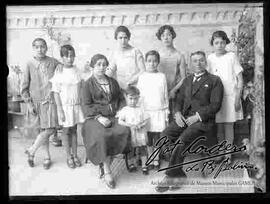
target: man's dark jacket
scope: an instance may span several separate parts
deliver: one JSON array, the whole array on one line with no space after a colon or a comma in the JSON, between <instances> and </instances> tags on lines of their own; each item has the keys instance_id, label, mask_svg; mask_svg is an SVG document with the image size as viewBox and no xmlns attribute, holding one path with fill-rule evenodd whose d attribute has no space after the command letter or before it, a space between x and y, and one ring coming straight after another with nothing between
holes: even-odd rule
<instances>
[{"instance_id":1,"label":"man's dark jacket","mask_svg":"<svg viewBox=\"0 0 270 204\"><path fill-rule=\"evenodd\" d=\"M207 122L214 123L215 121L215 114L219 111L222 104L223 94L224 89L221 80L218 76L211 74L207 72L201 77L199 81L193 83L193 75L188 76L184 81L177 94L174 111L180 111L185 118L189 116L194 115L197 111L200 116L203 123L209 123Z\"/></svg>"}]
</instances>

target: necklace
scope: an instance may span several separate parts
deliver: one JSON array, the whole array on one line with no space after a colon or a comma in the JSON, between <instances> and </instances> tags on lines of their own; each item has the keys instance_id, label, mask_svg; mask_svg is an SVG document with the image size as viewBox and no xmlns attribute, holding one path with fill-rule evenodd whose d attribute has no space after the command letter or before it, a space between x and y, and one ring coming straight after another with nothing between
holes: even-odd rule
<instances>
[{"instance_id":1,"label":"necklace","mask_svg":"<svg viewBox=\"0 0 270 204\"><path fill-rule=\"evenodd\" d=\"M101 85L108 85L108 81L107 83L103 83L97 82Z\"/></svg>"}]
</instances>

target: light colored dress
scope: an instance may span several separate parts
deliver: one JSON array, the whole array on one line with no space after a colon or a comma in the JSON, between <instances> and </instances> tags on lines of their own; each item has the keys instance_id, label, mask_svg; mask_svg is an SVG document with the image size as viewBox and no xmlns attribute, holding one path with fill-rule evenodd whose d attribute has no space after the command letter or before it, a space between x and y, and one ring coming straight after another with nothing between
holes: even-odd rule
<instances>
[{"instance_id":1,"label":"light colored dress","mask_svg":"<svg viewBox=\"0 0 270 204\"><path fill-rule=\"evenodd\" d=\"M160 51L159 50L160 58L160 62L158 68L159 72L164 73L166 77L167 83L168 91L172 90L172 89L181 79L185 77L186 76L181 76L180 68L181 69L186 69L186 64L185 60L184 55L179 52L180 51L174 50L176 51L171 53Z\"/></svg>"},{"instance_id":2,"label":"light colored dress","mask_svg":"<svg viewBox=\"0 0 270 204\"><path fill-rule=\"evenodd\" d=\"M144 110L140 107L133 107L125 106L118 112L116 117L120 118L119 119L119 121L124 121L129 124L136 125L142 122L148 118L150 117L144 112ZM138 147L147 145L147 130L145 125L144 127L140 128L142 129L132 131L131 129L131 143L132 147Z\"/></svg>"},{"instance_id":3,"label":"light colored dress","mask_svg":"<svg viewBox=\"0 0 270 204\"><path fill-rule=\"evenodd\" d=\"M141 51L136 48L132 47L131 49L123 52L116 50L113 52L110 58L110 64L107 70L106 75L109 71L109 76L113 76L118 82L120 86L122 89L126 89L128 85L127 82L136 74L141 71L137 65L140 58L143 58Z\"/></svg>"},{"instance_id":4,"label":"light colored dress","mask_svg":"<svg viewBox=\"0 0 270 204\"><path fill-rule=\"evenodd\" d=\"M153 73L145 72L139 77L137 87L140 91L141 100L140 102L145 111L150 117L148 131L155 132L162 132L166 127L168 120L169 109L168 104L169 104L168 97L167 84L165 75L163 73L157 72Z\"/></svg>"},{"instance_id":5,"label":"light colored dress","mask_svg":"<svg viewBox=\"0 0 270 204\"><path fill-rule=\"evenodd\" d=\"M93 73L92 72L91 70L84 70L84 71L80 73L82 80L85 81L91 77Z\"/></svg>"},{"instance_id":6,"label":"light colored dress","mask_svg":"<svg viewBox=\"0 0 270 204\"><path fill-rule=\"evenodd\" d=\"M63 123L58 117L59 123L59 124L63 126L64 127L71 127L79 123L80 123L84 122L84 118L81 106L81 101L80 97L81 91L81 84L82 80L80 76L79 72L75 67L71 68L67 68L63 67L63 71L61 72L56 72L52 79L50 80L52 84L52 91L55 92L59 93L61 99L62 105L63 110L65 115L65 120Z\"/></svg>"},{"instance_id":7,"label":"light colored dress","mask_svg":"<svg viewBox=\"0 0 270 204\"><path fill-rule=\"evenodd\" d=\"M231 122L235 122L235 121L243 119L243 114L242 105L240 110L239 111L235 111L235 107L234 106L236 94L237 78L236 78L239 73L243 71L243 70L235 53L231 52L227 52L227 53L221 56L216 56L216 54L215 53L211 53L208 57L208 71L211 73L220 77L224 87L224 94L222 104L222 106L220 110L216 115L216 123Z\"/></svg>"}]
</instances>

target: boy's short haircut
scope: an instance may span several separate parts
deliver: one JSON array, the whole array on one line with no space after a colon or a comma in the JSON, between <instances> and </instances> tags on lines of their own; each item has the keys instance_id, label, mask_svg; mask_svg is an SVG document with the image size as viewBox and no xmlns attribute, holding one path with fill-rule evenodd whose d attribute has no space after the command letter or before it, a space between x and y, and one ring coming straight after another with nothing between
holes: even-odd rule
<instances>
[{"instance_id":1,"label":"boy's short haircut","mask_svg":"<svg viewBox=\"0 0 270 204\"><path fill-rule=\"evenodd\" d=\"M195 55L202 55L206 60L206 56L205 52L201 51L197 51L192 53L191 52L190 58Z\"/></svg>"},{"instance_id":2,"label":"boy's short haircut","mask_svg":"<svg viewBox=\"0 0 270 204\"><path fill-rule=\"evenodd\" d=\"M39 41L43 42L43 43L47 48L47 44L46 41L42 38L37 38L35 39L34 39L32 43L32 47L34 47L36 42Z\"/></svg>"},{"instance_id":3,"label":"boy's short haircut","mask_svg":"<svg viewBox=\"0 0 270 204\"><path fill-rule=\"evenodd\" d=\"M227 45L228 43L229 45L230 41L227 35L224 31L218 30L219 31L215 31L212 35L212 37L210 43L213 47L213 42L215 38L222 38L222 40L225 40Z\"/></svg>"},{"instance_id":4,"label":"boy's short haircut","mask_svg":"<svg viewBox=\"0 0 270 204\"><path fill-rule=\"evenodd\" d=\"M151 55L157 56L156 57L158 61L159 64L160 62L160 57L159 53L155 50L152 50L148 51L145 55L145 61L146 61L148 56Z\"/></svg>"},{"instance_id":5,"label":"boy's short haircut","mask_svg":"<svg viewBox=\"0 0 270 204\"><path fill-rule=\"evenodd\" d=\"M98 60L103 59L106 61L107 67L109 64L109 62L105 55L100 54L96 54L91 58L90 65L93 69Z\"/></svg>"},{"instance_id":6,"label":"boy's short haircut","mask_svg":"<svg viewBox=\"0 0 270 204\"><path fill-rule=\"evenodd\" d=\"M134 96L140 95L140 92L138 88L134 86L129 85L124 91L125 95L129 95Z\"/></svg>"},{"instance_id":7,"label":"boy's short haircut","mask_svg":"<svg viewBox=\"0 0 270 204\"><path fill-rule=\"evenodd\" d=\"M61 45L60 52L60 56L62 57L66 56L64 57L68 57L69 53L69 52L73 52L75 58L75 48L74 50L73 46L69 45L63 45L62 47Z\"/></svg>"}]
</instances>

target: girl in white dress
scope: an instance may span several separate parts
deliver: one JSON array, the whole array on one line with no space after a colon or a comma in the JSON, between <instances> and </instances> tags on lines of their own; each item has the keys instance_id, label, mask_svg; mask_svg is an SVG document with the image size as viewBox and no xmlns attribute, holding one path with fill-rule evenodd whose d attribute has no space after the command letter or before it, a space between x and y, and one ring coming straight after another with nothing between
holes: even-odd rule
<instances>
[{"instance_id":1,"label":"girl in white dress","mask_svg":"<svg viewBox=\"0 0 270 204\"><path fill-rule=\"evenodd\" d=\"M147 132L146 127L148 119L147 115L144 111L138 104L140 93L140 92L136 87L132 86L128 86L128 88L124 91L126 100L127 106L123 107L118 113L117 116L119 120L119 124L122 125L130 127L131 133L131 146L135 148L137 159L137 160L141 159L142 163L142 171L144 175L148 175L148 170L145 163L146 163L147 157ZM136 170L135 164L131 163L130 170Z\"/></svg>"},{"instance_id":2,"label":"girl in white dress","mask_svg":"<svg viewBox=\"0 0 270 204\"><path fill-rule=\"evenodd\" d=\"M235 53L226 51L225 48L230 41L224 31L217 31L212 34L211 44L214 48L214 52L208 56L208 70L209 72L218 76L221 78L224 88L224 95L221 109L216 115L216 122L218 126L218 133L224 133L222 136L218 134L218 138L219 142L226 140L228 143L233 144L234 138L234 122L243 119L243 114L241 102L241 96L243 83L242 72L243 70ZM231 154L226 155L230 163L231 160Z\"/></svg>"},{"instance_id":3,"label":"girl in white dress","mask_svg":"<svg viewBox=\"0 0 270 204\"><path fill-rule=\"evenodd\" d=\"M160 134L166 127L168 122L169 106L168 94L166 78L165 74L160 72L159 73L157 69L160 61L160 56L158 52L154 50L150 50L152 51L147 52L145 58L146 68L146 72L143 73L139 78L137 86L141 93L141 101L143 108L144 106L145 111L150 117L148 133L148 157L153 153L155 149L154 147L159 138ZM157 156L154 161L149 165L154 165L155 168L158 169L160 165L159 162L159 157Z\"/></svg>"},{"instance_id":4,"label":"girl in white dress","mask_svg":"<svg viewBox=\"0 0 270 204\"><path fill-rule=\"evenodd\" d=\"M58 118L59 124L63 126L63 140L67 156L67 163L68 167L73 168L81 166L81 162L77 155L77 124L84 122L83 111L82 113L81 104L80 93L82 82L80 75L80 73L73 64L75 56L75 51L73 47L69 45L65 45L61 47L60 54L62 58L63 64L58 66L61 66L50 81L51 81L57 107Z\"/></svg>"}]
</instances>

